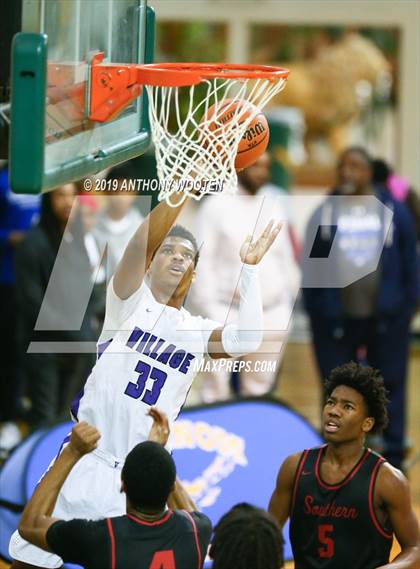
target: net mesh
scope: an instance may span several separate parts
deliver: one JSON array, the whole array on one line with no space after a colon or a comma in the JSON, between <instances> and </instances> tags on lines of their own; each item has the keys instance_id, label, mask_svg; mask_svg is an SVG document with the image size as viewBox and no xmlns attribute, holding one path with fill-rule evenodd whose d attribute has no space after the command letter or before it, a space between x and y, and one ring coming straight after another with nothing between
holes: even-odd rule
<instances>
[{"instance_id":1,"label":"net mesh","mask_svg":"<svg viewBox=\"0 0 420 569\"><path fill-rule=\"evenodd\" d=\"M204 79L199 84L186 87L147 86L149 101L149 115L160 184L159 201L166 199L171 206L178 206L189 196L198 201L207 193L224 192L228 194L236 193L237 187L237 173L235 169L235 162L238 146L249 125L273 96L285 86L286 78L268 79L234 79L226 77L219 77L210 79ZM232 109L228 120L223 122L219 120L227 107ZM232 105L231 100L238 104Z\"/></svg>"}]
</instances>

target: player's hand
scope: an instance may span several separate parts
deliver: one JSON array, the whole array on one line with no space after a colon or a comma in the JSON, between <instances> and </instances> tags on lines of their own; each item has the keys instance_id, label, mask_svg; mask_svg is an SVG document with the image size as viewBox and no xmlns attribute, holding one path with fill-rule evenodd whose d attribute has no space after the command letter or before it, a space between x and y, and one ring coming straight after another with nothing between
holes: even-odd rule
<instances>
[{"instance_id":1,"label":"player's hand","mask_svg":"<svg viewBox=\"0 0 420 569\"><path fill-rule=\"evenodd\" d=\"M154 407L151 407L147 415L152 416L153 422L149 435L148 440L159 443L163 446L165 446L168 440L170 432L169 426L168 419L165 413Z\"/></svg>"},{"instance_id":2,"label":"player's hand","mask_svg":"<svg viewBox=\"0 0 420 569\"><path fill-rule=\"evenodd\" d=\"M269 249L279 233L282 227L281 223L275 223L271 220L260 237L255 241L252 240L252 236L248 235L241 247L240 256L243 263L254 265L259 263Z\"/></svg>"},{"instance_id":3,"label":"player's hand","mask_svg":"<svg viewBox=\"0 0 420 569\"><path fill-rule=\"evenodd\" d=\"M77 423L72 429L70 441L68 447L76 456L80 457L91 452L97 448L97 443L101 436L98 430L94 427L83 421L84 422Z\"/></svg>"}]
</instances>

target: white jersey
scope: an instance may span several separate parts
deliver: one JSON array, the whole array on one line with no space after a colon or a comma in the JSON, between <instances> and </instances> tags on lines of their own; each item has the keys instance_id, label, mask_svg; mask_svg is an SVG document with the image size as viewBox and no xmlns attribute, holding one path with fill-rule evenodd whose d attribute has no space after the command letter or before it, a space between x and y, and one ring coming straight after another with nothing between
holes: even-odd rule
<instances>
[{"instance_id":1,"label":"white jersey","mask_svg":"<svg viewBox=\"0 0 420 569\"><path fill-rule=\"evenodd\" d=\"M184 308L178 309L158 303L145 282L129 299L122 300L114 293L112 278L108 286L104 327L98 343L98 358L81 395L72 405L72 413L78 421L86 421L96 427L101 434L99 449L123 461L128 452L138 443L147 440L153 420L147 414L150 407L155 405L167 414L170 425L175 421L184 403L200 362L206 353L209 338L213 330L221 325L217 322L192 315Z\"/></svg>"}]
</instances>

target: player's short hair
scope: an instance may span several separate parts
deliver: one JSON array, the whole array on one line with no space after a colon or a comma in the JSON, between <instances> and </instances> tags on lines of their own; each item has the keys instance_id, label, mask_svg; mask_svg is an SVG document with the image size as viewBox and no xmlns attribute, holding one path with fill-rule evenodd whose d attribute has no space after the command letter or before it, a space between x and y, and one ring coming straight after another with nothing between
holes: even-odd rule
<instances>
[{"instance_id":1,"label":"player's short hair","mask_svg":"<svg viewBox=\"0 0 420 569\"><path fill-rule=\"evenodd\" d=\"M197 242L194 236L191 232L181 225L174 225L166 236L167 237L179 237L190 241L193 246L195 252L194 263L194 268L197 264L199 259L199 250Z\"/></svg>"},{"instance_id":2,"label":"player's short hair","mask_svg":"<svg viewBox=\"0 0 420 569\"><path fill-rule=\"evenodd\" d=\"M373 161L371 156L365 148L361 146L353 145L355 146L350 146L343 150L339 157L338 164L342 164L341 163L344 157L348 154L357 154L362 157L370 169L373 169Z\"/></svg>"},{"instance_id":3,"label":"player's short hair","mask_svg":"<svg viewBox=\"0 0 420 569\"><path fill-rule=\"evenodd\" d=\"M342 385L347 386L355 390L362 395L367 408L368 416L374 417L375 423L371 433L381 433L388 423L387 400L387 391L384 385L384 381L379 371L369 366L363 366L354 362L350 362L333 369L325 383L325 391L326 397L329 397L336 388Z\"/></svg>"},{"instance_id":4,"label":"player's short hair","mask_svg":"<svg viewBox=\"0 0 420 569\"><path fill-rule=\"evenodd\" d=\"M124 483L127 496L132 506L137 510L158 511L165 507L168 497L172 490L176 479L176 469L174 461L170 454L164 447L157 443L150 441L146 441L135 446L127 456L122 471L121 478Z\"/></svg>"},{"instance_id":5,"label":"player's short hair","mask_svg":"<svg viewBox=\"0 0 420 569\"><path fill-rule=\"evenodd\" d=\"M221 518L215 528L209 556L213 559L213 569L231 569L235 567L242 569L278 569L283 566L283 540L280 528L274 518L266 511L247 503L240 503L235 506Z\"/></svg>"}]
</instances>

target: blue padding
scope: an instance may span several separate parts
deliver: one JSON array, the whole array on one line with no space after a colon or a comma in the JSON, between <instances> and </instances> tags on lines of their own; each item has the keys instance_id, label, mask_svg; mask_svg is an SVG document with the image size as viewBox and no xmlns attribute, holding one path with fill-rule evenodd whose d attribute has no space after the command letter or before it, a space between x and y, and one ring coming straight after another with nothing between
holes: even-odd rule
<instances>
[{"instance_id":1,"label":"blue padding","mask_svg":"<svg viewBox=\"0 0 420 569\"><path fill-rule=\"evenodd\" d=\"M259 400L243 400L230 403L184 410L178 419L174 433L174 456L180 478L189 490L201 510L209 516L215 525L221 516L237 502L246 501L266 509L275 484L276 477L279 467L286 456L300 450L318 445L322 442L320 437L307 421L287 407L275 401ZM40 477L58 451L63 440L71 428L72 423L66 423L55 427L42 437L42 433L32 437L16 451L3 468L0 479L1 490L11 501L11 496L22 499L23 487L29 496ZM16 526L18 516L6 512L8 519L0 533L0 555L7 558L8 539ZM292 558L287 527L284 532L286 543L285 558ZM3 480L7 480L7 485L3 487ZM4 512L1 521L5 521ZM4 472L8 477L3 479Z\"/></svg>"},{"instance_id":2,"label":"blue padding","mask_svg":"<svg viewBox=\"0 0 420 569\"><path fill-rule=\"evenodd\" d=\"M196 425L188 429L181 429L184 445L191 448L184 450L174 450L174 456L180 478L184 481L194 482L194 486L204 489L192 495L200 509L209 516L214 524L236 503L246 501L266 509L274 487L278 470L282 462L288 455L308 447L317 446L322 442L317 432L300 416L288 408L276 402L258 401L239 401L234 403L195 410L187 410L180 415L179 422L188 421ZM222 439L214 452L205 451L203 447L211 448L213 441L206 440L209 434L204 426L197 426L197 422L224 429L225 433L220 436L215 429L214 436ZM232 444L236 445L244 444L243 457L238 449L237 455L230 459L223 456L223 452ZM286 559L292 559L287 526L284 531ZM228 439L233 435L237 438L231 444ZM208 474L203 476L206 468L212 469ZM215 460L219 461L220 466L215 468ZM246 466L241 464L245 458Z\"/></svg>"},{"instance_id":3,"label":"blue padding","mask_svg":"<svg viewBox=\"0 0 420 569\"><path fill-rule=\"evenodd\" d=\"M5 499L14 503L20 504L24 503L26 498L22 475L26 470L28 459L32 452L36 444L46 431L37 431L29 437L15 450L1 469L0 478L0 498Z\"/></svg>"},{"instance_id":4,"label":"blue padding","mask_svg":"<svg viewBox=\"0 0 420 569\"><path fill-rule=\"evenodd\" d=\"M41 477L50 463L57 455L61 449L62 443L73 427L74 423L68 422L54 427L47 433L45 437L40 440L39 443L29 457L25 487L26 496L30 496Z\"/></svg>"},{"instance_id":5,"label":"blue padding","mask_svg":"<svg viewBox=\"0 0 420 569\"><path fill-rule=\"evenodd\" d=\"M45 431L38 431L29 437L16 449L2 468L0 472L0 499L5 500L16 505L23 505L26 501L24 480L28 458L39 440L44 435ZM8 546L10 537L15 530L20 516L5 509L0 507L0 554L4 559L9 559L8 552Z\"/></svg>"}]
</instances>

